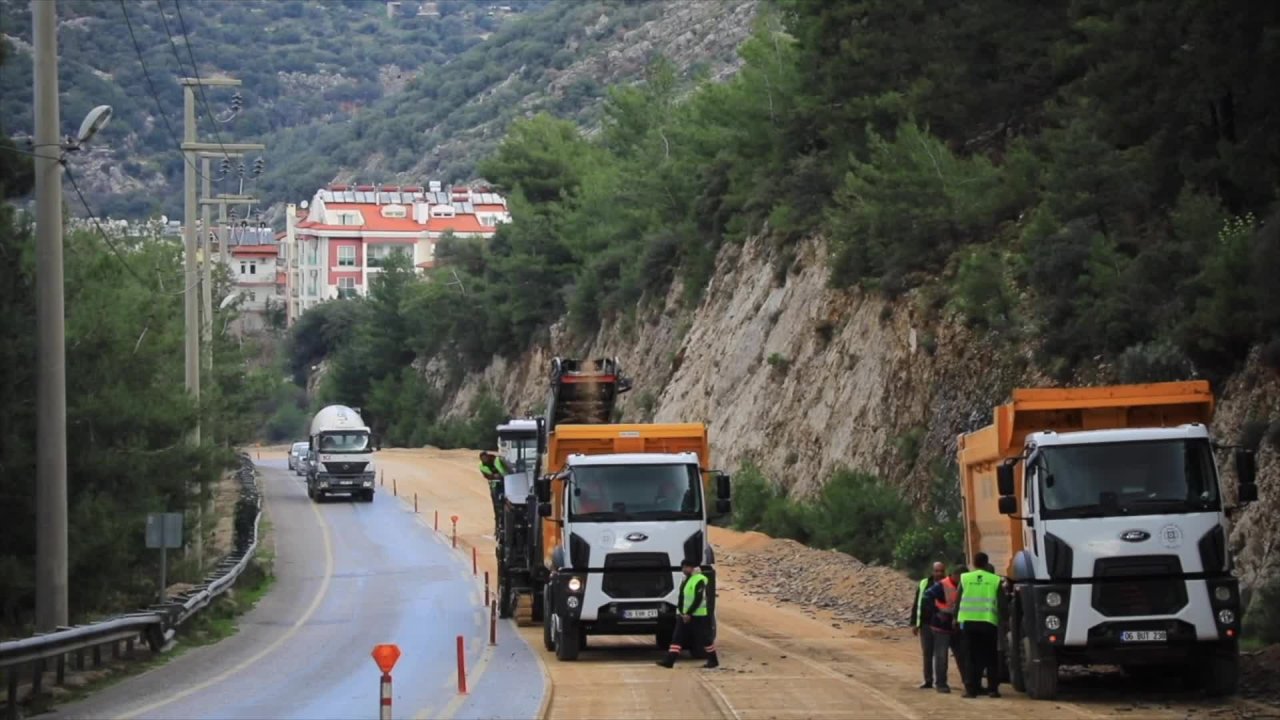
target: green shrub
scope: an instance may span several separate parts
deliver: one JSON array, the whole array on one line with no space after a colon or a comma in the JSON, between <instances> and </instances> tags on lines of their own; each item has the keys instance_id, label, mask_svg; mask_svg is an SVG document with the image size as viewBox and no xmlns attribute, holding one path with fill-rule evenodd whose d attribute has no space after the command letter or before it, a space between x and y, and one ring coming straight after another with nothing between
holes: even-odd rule
<instances>
[{"instance_id":1,"label":"green shrub","mask_svg":"<svg viewBox=\"0 0 1280 720\"><path fill-rule=\"evenodd\" d=\"M1266 644L1280 643L1280 578L1273 578L1255 588L1243 620L1243 637Z\"/></svg>"},{"instance_id":2,"label":"green shrub","mask_svg":"<svg viewBox=\"0 0 1280 720\"><path fill-rule=\"evenodd\" d=\"M765 513L769 503L776 495L774 488L754 464L748 463L743 465L733 479L733 526L739 530L759 530L764 520Z\"/></svg>"}]
</instances>

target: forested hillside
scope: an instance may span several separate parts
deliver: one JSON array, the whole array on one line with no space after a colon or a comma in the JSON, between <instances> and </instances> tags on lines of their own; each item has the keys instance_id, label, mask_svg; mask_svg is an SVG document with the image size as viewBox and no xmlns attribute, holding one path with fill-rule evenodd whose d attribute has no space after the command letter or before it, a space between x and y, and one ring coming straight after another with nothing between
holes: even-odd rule
<instances>
[{"instance_id":1,"label":"forested hillside","mask_svg":"<svg viewBox=\"0 0 1280 720\"><path fill-rule=\"evenodd\" d=\"M681 79L722 76L737 61L734 52L746 33L757 0L716 3L639 3L614 0L527 0L503 5L479 0L447 0L433 4L440 16L416 16L417 3L404 2L398 16L388 19L385 3L368 1L322 2L315 0L163 0L123 4L101 0L66 0L59 4L64 125L70 133L91 106L110 103L118 114L88 158L79 159L91 201L108 214L137 217L158 211L177 214L180 197L157 189L180 187L182 166L171 131L182 133L180 76L190 76L193 56L202 76L226 73L243 81L244 110L232 122L221 124L233 91L207 92L223 141L261 141L267 145L265 174L249 185L269 206L310 196L316 187L339 176L377 182L472 179L477 162L496 146L511 121L542 109L591 127L606 84L635 81L655 54L664 53L678 60ZM0 117L14 132L29 133L31 118L30 18L26 2L0 0L0 26L16 53L0 76L0 90L8 100ZM201 105L198 122L209 140L214 126Z\"/></svg>"},{"instance_id":2,"label":"forested hillside","mask_svg":"<svg viewBox=\"0 0 1280 720\"><path fill-rule=\"evenodd\" d=\"M423 68L441 68L509 21L508 13L490 11L491 2L437 1L438 16L416 16L417 3L403 3L405 10L389 18L385 2L296 0L156 0L121 2L109 0L62 0L58 5L63 127L72 134L88 110L97 104L111 104L116 117L94 144L102 151L85 171L85 188L93 202L109 215L139 217L159 209L174 215L181 193L155 193L158 188L181 187L182 158L175 147L182 131L182 96L178 78L193 75L193 63L201 77L227 74L242 81L243 111L231 122L215 126L208 116L226 117L233 90L207 91L208 111L200 104L198 124L209 141L267 141L270 178L284 177L283 160L298 147L279 147L275 137L287 129L340 126L363 108L400 92ZM12 134L30 134L32 88L30 6L24 0L4 0L0 2L0 28L10 49L10 61L0 72L1 120ZM514 14L541 9L545 0L509 4ZM325 157L317 165L327 168L329 180L341 165ZM284 190L279 182L266 188Z\"/></svg>"}]
</instances>

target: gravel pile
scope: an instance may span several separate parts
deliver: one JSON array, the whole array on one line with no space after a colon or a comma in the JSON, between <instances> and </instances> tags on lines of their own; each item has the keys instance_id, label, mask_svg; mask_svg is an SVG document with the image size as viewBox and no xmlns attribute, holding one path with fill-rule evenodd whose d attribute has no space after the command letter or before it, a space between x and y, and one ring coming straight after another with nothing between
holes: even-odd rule
<instances>
[{"instance_id":1,"label":"gravel pile","mask_svg":"<svg viewBox=\"0 0 1280 720\"><path fill-rule=\"evenodd\" d=\"M1280 645L1271 645L1261 650L1243 655L1241 665L1241 694L1245 697L1272 705L1280 709Z\"/></svg>"},{"instance_id":2,"label":"gravel pile","mask_svg":"<svg viewBox=\"0 0 1280 720\"><path fill-rule=\"evenodd\" d=\"M768 547L752 552L717 551L717 561L733 566L737 590L748 596L832 612L838 620L869 626L909 628L910 606L918 583L889 568L864 564L856 558L841 552L812 549L790 540L774 540Z\"/></svg>"}]
</instances>

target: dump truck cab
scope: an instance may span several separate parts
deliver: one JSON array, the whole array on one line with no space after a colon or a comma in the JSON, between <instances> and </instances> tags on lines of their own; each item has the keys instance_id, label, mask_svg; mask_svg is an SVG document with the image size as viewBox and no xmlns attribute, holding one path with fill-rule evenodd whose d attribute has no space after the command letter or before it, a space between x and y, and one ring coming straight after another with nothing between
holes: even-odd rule
<instances>
[{"instance_id":1,"label":"dump truck cab","mask_svg":"<svg viewBox=\"0 0 1280 720\"><path fill-rule=\"evenodd\" d=\"M1060 665L1119 665L1131 671L1144 666L1188 670L1212 695L1234 692L1238 674L1238 642L1242 610L1228 546L1229 526L1207 421L1212 417L1213 399L1205 382L1056 390L1016 390L1012 402L996 409L995 424L960 438L960 457L969 555L986 551L999 573L1007 577L1001 642L1011 683L1037 700L1055 697ZM1236 453L1241 501L1256 498L1252 454Z\"/></svg>"}]
</instances>

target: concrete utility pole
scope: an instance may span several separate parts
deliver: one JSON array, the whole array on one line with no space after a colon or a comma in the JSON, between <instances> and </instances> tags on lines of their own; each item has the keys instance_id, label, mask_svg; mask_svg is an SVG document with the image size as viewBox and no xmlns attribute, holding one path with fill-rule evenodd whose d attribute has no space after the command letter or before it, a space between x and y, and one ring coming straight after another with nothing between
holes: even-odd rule
<instances>
[{"instance_id":1,"label":"concrete utility pole","mask_svg":"<svg viewBox=\"0 0 1280 720\"><path fill-rule=\"evenodd\" d=\"M36 584L36 631L47 632L68 624L67 466L65 334L60 139L56 10L54 0L32 0L34 58L34 113L36 222L37 399Z\"/></svg>"},{"instance_id":2,"label":"concrete utility pole","mask_svg":"<svg viewBox=\"0 0 1280 720\"><path fill-rule=\"evenodd\" d=\"M185 371L184 375L185 387L198 403L200 396L198 282L199 277L196 255L196 159L195 150L187 147L196 142L196 125L195 98L193 90L194 80L183 79L184 99L184 124L183 151L185 156L184 173L184 256L185 272L184 277ZM201 444L201 426L198 418L192 437L193 445Z\"/></svg>"},{"instance_id":3,"label":"concrete utility pole","mask_svg":"<svg viewBox=\"0 0 1280 720\"><path fill-rule=\"evenodd\" d=\"M198 402L200 395L200 301L199 297L200 273L196 257L196 214L198 205L196 181L196 161L200 152L238 153L266 149L263 144L203 143L198 141L196 125L196 91L199 86L235 87L242 83L238 80L227 78L182 78L180 82L184 91L184 136L182 146L186 161L184 165L184 223L185 289L184 295L185 325L185 387ZM198 420L192 439L197 446L201 440L201 426Z\"/></svg>"},{"instance_id":4,"label":"concrete utility pole","mask_svg":"<svg viewBox=\"0 0 1280 720\"><path fill-rule=\"evenodd\" d=\"M212 370L212 301L211 270L213 255L212 231L210 225L210 207L202 203L200 207L200 225L203 245L201 287L202 314L201 321L201 338L204 353L203 370L210 374ZM207 198L211 195L210 159L207 154L201 153L201 198Z\"/></svg>"}]
</instances>

